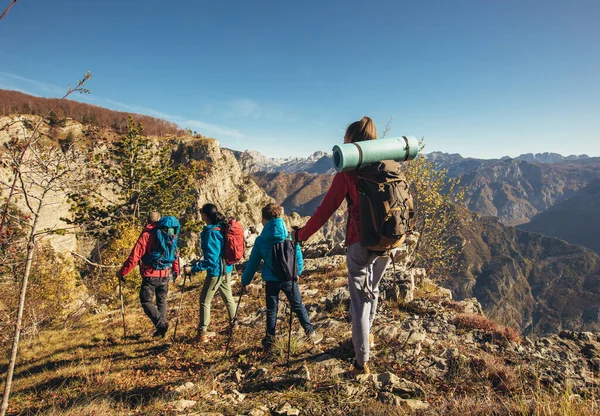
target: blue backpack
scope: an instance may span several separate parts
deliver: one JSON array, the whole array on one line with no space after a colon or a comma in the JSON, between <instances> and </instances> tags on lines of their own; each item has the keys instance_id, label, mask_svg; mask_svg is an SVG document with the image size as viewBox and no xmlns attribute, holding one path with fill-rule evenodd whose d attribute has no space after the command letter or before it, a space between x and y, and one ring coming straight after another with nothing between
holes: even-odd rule
<instances>
[{"instance_id":1,"label":"blue backpack","mask_svg":"<svg viewBox=\"0 0 600 416\"><path fill-rule=\"evenodd\" d=\"M173 216L165 216L159 220L156 227L151 231L155 233L154 245L151 250L147 252L142 258L142 262L156 270L163 270L172 267L177 255L177 250L178 236L180 229L180 222Z\"/></svg>"}]
</instances>

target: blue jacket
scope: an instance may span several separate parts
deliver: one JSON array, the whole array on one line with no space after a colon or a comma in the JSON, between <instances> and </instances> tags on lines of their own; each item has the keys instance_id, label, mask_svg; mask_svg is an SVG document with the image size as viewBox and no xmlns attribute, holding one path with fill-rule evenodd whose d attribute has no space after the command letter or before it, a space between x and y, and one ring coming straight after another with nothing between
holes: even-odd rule
<instances>
[{"instance_id":1,"label":"blue jacket","mask_svg":"<svg viewBox=\"0 0 600 416\"><path fill-rule=\"evenodd\" d=\"M216 277L221 275L222 259L224 251L224 239L222 234L220 225L216 224L209 224L204 227L201 233L201 247L203 254L203 260L191 266L191 272L195 273L206 270L208 278ZM225 269L227 274L231 273L233 266L228 264Z\"/></svg>"},{"instance_id":2,"label":"blue jacket","mask_svg":"<svg viewBox=\"0 0 600 416\"><path fill-rule=\"evenodd\" d=\"M282 242L289 237L287 228L282 218L277 218L268 222L259 236L256 240L251 252L251 254L242 276L242 284L245 286L251 282L262 260L264 260L264 265L262 269L262 279L265 281L280 281L273 273L271 254L272 246ZM299 244L296 247L297 254L298 274L301 275L303 268L303 261L302 254Z\"/></svg>"}]
</instances>

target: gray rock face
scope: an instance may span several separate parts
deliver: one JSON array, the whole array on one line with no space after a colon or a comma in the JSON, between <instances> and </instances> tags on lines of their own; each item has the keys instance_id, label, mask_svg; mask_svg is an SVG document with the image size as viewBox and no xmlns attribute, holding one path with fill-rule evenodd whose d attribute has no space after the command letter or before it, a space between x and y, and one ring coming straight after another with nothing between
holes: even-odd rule
<instances>
[{"instance_id":1,"label":"gray rock face","mask_svg":"<svg viewBox=\"0 0 600 416\"><path fill-rule=\"evenodd\" d=\"M341 287L336 289L326 297L325 302L325 309L330 311L342 305L347 308L349 304L350 300L350 295L347 287Z\"/></svg>"},{"instance_id":2,"label":"gray rock face","mask_svg":"<svg viewBox=\"0 0 600 416\"><path fill-rule=\"evenodd\" d=\"M169 406L173 408L175 411L179 412L183 412L192 407L196 405L197 401L180 399L180 400L175 401L169 403Z\"/></svg>"}]
</instances>

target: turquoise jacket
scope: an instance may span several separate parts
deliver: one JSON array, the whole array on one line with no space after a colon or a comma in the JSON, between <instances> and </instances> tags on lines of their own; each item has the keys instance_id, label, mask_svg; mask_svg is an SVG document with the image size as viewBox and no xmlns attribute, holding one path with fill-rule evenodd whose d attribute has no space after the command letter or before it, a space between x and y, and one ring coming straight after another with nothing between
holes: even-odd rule
<instances>
[{"instance_id":1,"label":"turquoise jacket","mask_svg":"<svg viewBox=\"0 0 600 416\"><path fill-rule=\"evenodd\" d=\"M191 266L191 272L195 273L206 270L208 278L216 277L222 275L222 265L225 265L223 258L224 250L224 239L221 230L221 226L217 224L209 224L204 227L201 233L201 247L203 254L203 259ZM228 264L225 268L226 274L230 274L232 272L233 266Z\"/></svg>"},{"instance_id":2,"label":"turquoise jacket","mask_svg":"<svg viewBox=\"0 0 600 416\"><path fill-rule=\"evenodd\" d=\"M268 222L259 236L256 240L251 252L251 254L242 276L242 284L245 286L251 282L262 260L264 260L264 264L262 270L262 279L265 281L280 281L273 272L271 254L272 246L276 244L280 243L289 238L289 233L282 218L277 218ZM302 253L299 245L296 245L298 270L300 276L302 272L303 268L303 262Z\"/></svg>"}]
</instances>

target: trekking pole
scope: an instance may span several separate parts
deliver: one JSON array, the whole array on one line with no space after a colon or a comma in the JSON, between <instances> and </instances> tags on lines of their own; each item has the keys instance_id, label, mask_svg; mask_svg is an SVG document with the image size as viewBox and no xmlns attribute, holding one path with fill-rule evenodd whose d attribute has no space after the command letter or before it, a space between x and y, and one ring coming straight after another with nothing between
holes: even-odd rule
<instances>
[{"instance_id":1,"label":"trekking pole","mask_svg":"<svg viewBox=\"0 0 600 416\"><path fill-rule=\"evenodd\" d=\"M122 288L122 279L120 276L119 281L119 292L121 307L121 311L123 327L123 338L126 339L126 326L125 319L124 302Z\"/></svg>"},{"instance_id":2,"label":"trekking pole","mask_svg":"<svg viewBox=\"0 0 600 416\"><path fill-rule=\"evenodd\" d=\"M176 340L176 335L179 321L180 313L182 306L183 299L185 291L185 286L187 277L187 273L185 273L185 268L183 268L183 277L184 275L183 287L182 285L180 300L176 318L173 337L173 342L177 341Z\"/></svg>"},{"instance_id":3,"label":"trekking pole","mask_svg":"<svg viewBox=\"0 0 600 416\"><path fill-rule=\"evenodd\" d=\"M295 278L296 277L292 276L292 282L290 302L290 306L289 329L288 335L287 358L287 366L289 371L290 360L291 340L293 317L294 290L294 286ZM293 267L297 269L297 256L296 243L292 237L293 250L294 254L293 255Z\"/></svg>"},{"instance_id":4,"label":"trekking pole","mask_svg":"<svg viewBox=\"0 0 600 416\"><path fill-rule=\"evenodd\" d=\"M226 358L228 354L231 341L232 341L233 335L233 330L236 322L240 304L244 291L244 290L243 286L242 286L237 304L234 316L230 324L230 328L228 340L226 345L226 349L223 358Z\"/></svg>"}]
</instances>

